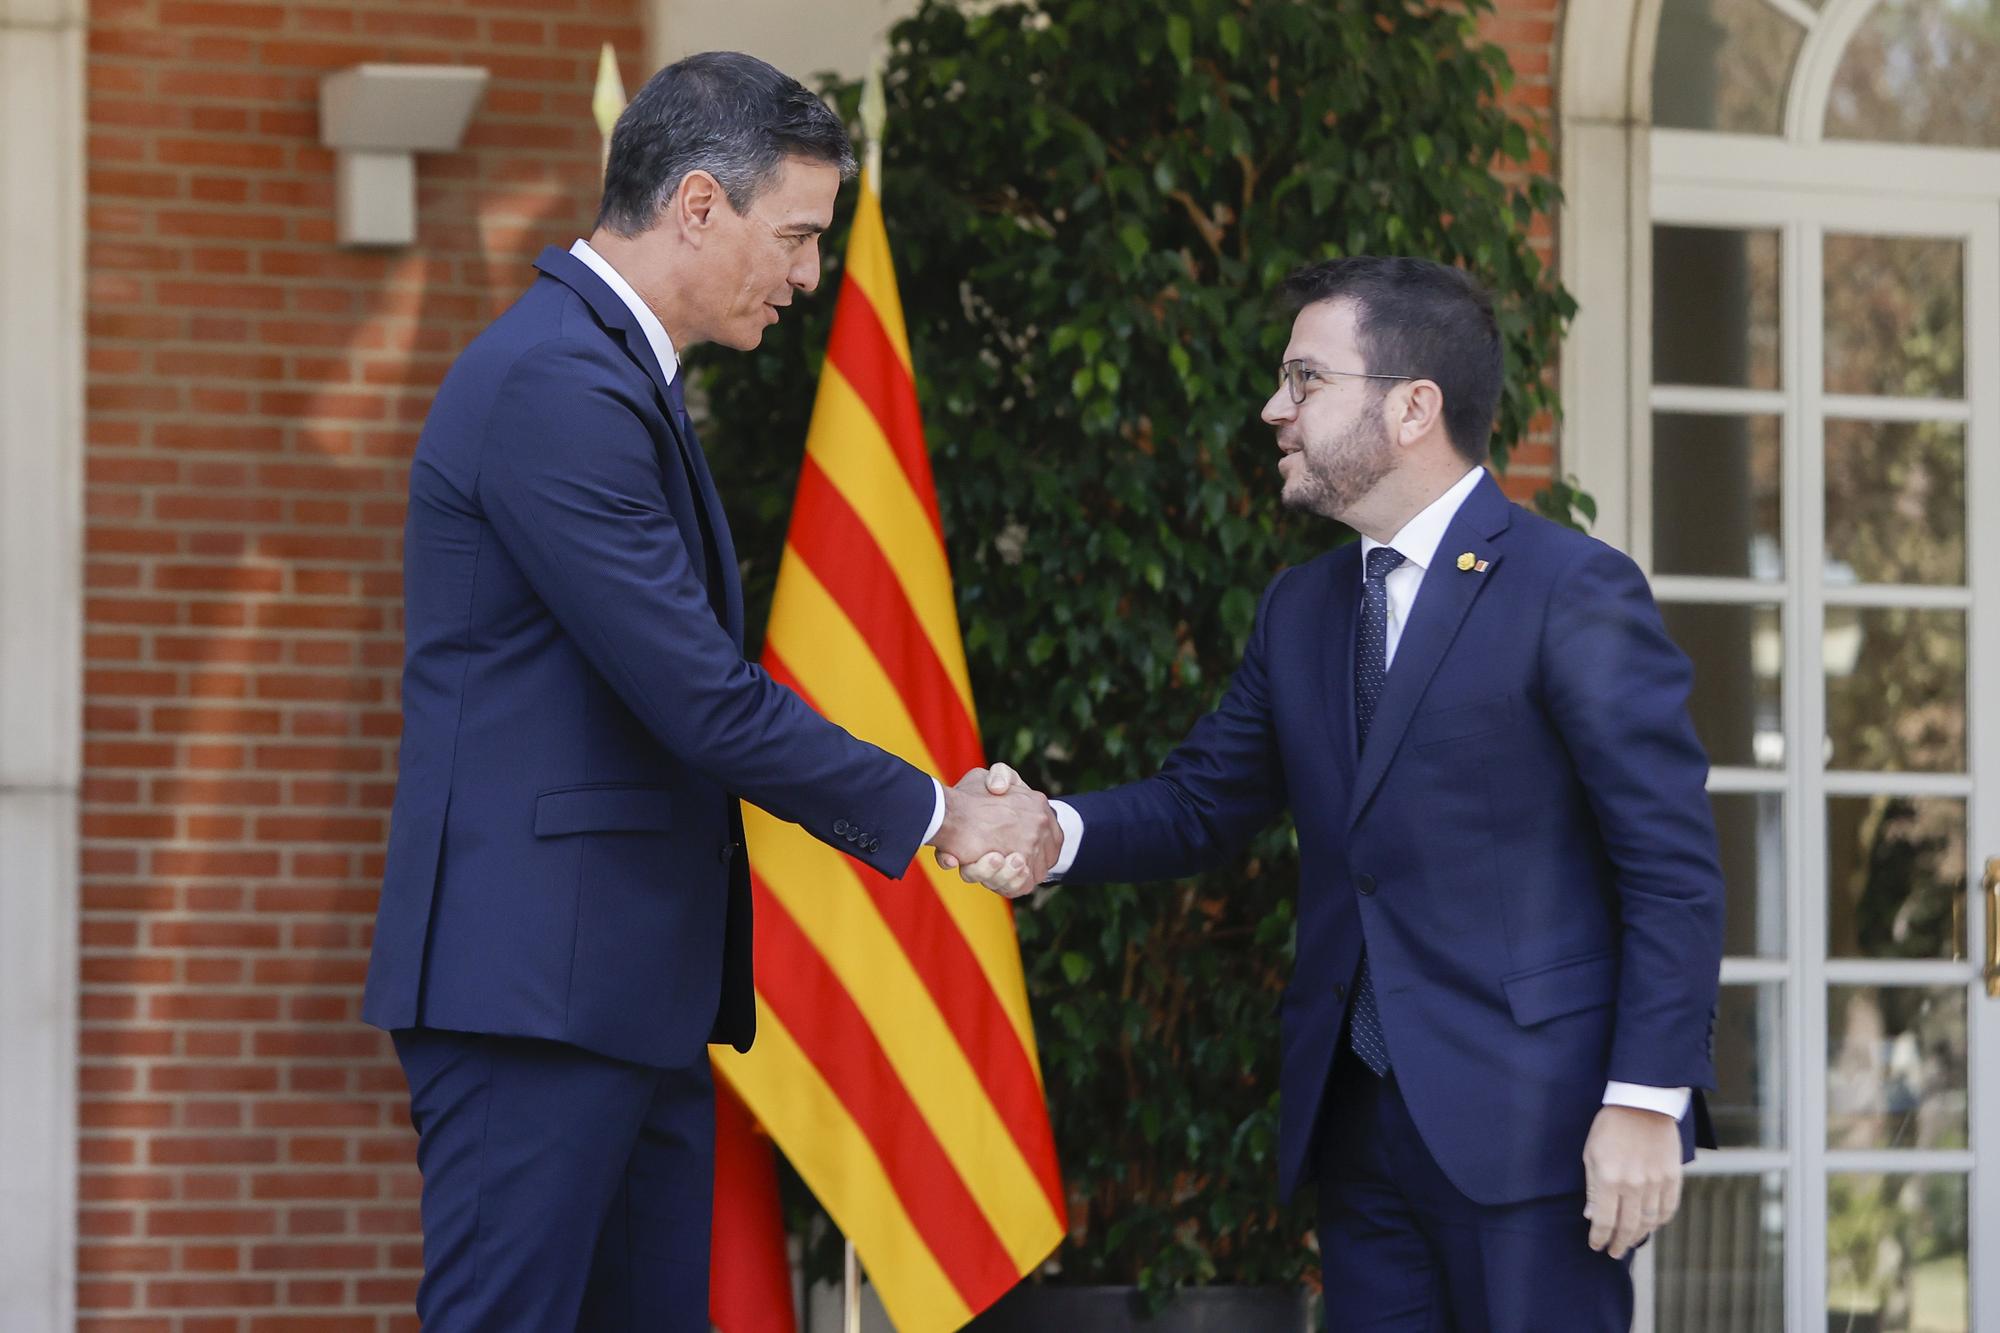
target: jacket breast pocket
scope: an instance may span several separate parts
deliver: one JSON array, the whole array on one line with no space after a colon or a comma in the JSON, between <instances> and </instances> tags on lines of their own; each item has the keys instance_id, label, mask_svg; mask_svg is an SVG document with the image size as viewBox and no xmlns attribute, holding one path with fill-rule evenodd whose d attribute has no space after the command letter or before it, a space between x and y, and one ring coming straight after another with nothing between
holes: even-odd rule
<instances>
[{"instance_id":1,"label":"jacket breast pocket","mask_svg":"<svg viewBox=\"0 0 2000 1333\"><path fill-rule=\"evenodd\" d=\"M586 832L664 832L674 828L672 802L667 788L651 786L599 786L554 789L537 795L533 833L538 837L553 837Z\"/></svg>"},{"instance_id":2,"label":"jacket breast pocket","mask_svg":"<svg viewBox=\"0 0 2000 1333\"><path fill-rule=\"evenodd\" d=\"M1412 718L1409 729L1409 743L1419 748L1467 740L1503 729L1514 717L1514 697L1508 694L1460 705L1454 705L1418 714Z\"/></svg>"},{"instance_id":3,"label":"jacket breast pocket","mask_svg":"<svg viewBox=\"0 0 2000 1333\"><path fill-rule=\"evenodd\" d=\"M1531 1027L1554 1018L1610 1004L1616 999L1620 962L1614 954L1604 953L1552 963L1502 978L1502 985L1515 1021L1523 1027Z\"/></svg>"}]
</instances>

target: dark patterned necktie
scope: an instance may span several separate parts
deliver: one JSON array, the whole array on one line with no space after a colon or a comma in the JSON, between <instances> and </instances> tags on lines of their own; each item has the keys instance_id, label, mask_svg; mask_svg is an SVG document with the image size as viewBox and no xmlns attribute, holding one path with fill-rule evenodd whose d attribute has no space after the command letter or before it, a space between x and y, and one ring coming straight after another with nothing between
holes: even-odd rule
<instances>
[{"instance_id":1,"label":"dark patterned necktie","mask_svg":"<svg viewBox=\"0 0 2000 1333\"><path fill-rule=\"evenodd\" d=\"M1387 576L1404 562L1405 556L1390 547L1377 547L1366 555L1362 603L1356 639L1355 688L1357 751L1365 746L1387 671ZM1355 981L1349 1040L1356 1054L1380 1077L1391 1068L1365 948Z\"/></svg>"},{"instance_id":2,"label":"dark patterned necktie","mask_svg":"<svg viewBox=\"0 0 2000 1333\"><path fill-rule=\"evenodd\" d=\"M668 403L675 415L675 423L691 443L695 440L693 424L685 404L683 376L678 370L667 383L666 392Z\"/></svg>"}]
</instances>

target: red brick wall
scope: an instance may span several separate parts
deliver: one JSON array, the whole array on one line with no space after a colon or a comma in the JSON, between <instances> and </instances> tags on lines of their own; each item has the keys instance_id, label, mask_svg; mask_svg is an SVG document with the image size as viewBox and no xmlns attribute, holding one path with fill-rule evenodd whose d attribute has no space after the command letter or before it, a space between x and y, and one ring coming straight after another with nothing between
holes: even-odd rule
<instances>
[{"instance_id":1,"label":"red brick wall","mask_svg":"<svg viewBox=\"0 0 2000 1333\"><path fill-rule=\"evenodd\" d=\"M388 1042L356 1021L394 771L400 536L407 459L432 392L454 353L526 284L539 246L575 237L594 213L599 143L588 107L600 42L614 41L635 88L643 46L641 0L422 0L418 3L209 3L204 0L93 0L89 66L89 371L86 701L82 881L80 1312L84 1329L267 1330L405 1328L419 1265L411 1139ZM333 243L333 158L316 144L319 75L369 60L483 64L493 76L463 152L419 158L419 243L389 255L342 252Z\"/></svg>"},{"instance_id":2,"label":"red brick wall","mask_svg":"<svg viewBox=\"0 0 2000 1333\"><path fill-rule=\"evenodd\" d=\"M407 459L432 391L455 352L525 284L535 250L578 234L594 208L599 147L587 107L599 42L613 40L636 88L643 0L427 0L420 3L210 3L205 0L94 0L89 78L89 393L85 780L83 826L80 1327L92 1330L372 1330L406 1327L420 1258L403 1083L384 1039L358 1023L359 992L394 775L400 531ZM494 75L463 152L419 159L419 244L385 256L334 247L332 156L316 145L316 83L323 72L368 59L482 64ZM1524 110L1547 111L1556 0L1507 0L1486 28L1513 53ZM1516 454L1517 487L1551 467L1547 436Z\"/></svg>"},{"instance_id":3,"label":"red brick wall","mask_svg":"<svg viewBox=\"0 0 2000 1333\"><path fill-rule=\"evenodd\" d=\"M1481 35L1505 49L1515 74L1515 85L1504 102L1523 118L1538 126L1554 146L1555 74L1562 0L1495 0L1494 12L1480 16ZM1509 494L1522 501L1544 486L1556 470L1555 424L1545 417L1532 424L1529 435L1513 450L1504 484ZM1556 264L1554 218L1539 215L1529 233L1544 263L1552 268ZM1537 172L1551 172L1554 166L1547 152L1538 150L1526 167Z\"/></svg>"}]
</instances>

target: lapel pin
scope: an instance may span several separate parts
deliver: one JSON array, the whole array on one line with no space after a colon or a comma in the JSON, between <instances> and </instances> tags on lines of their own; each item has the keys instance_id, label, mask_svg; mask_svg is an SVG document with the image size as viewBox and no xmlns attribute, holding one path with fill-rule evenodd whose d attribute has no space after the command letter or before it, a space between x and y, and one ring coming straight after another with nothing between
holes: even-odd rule
<instances>
[{"instance_id":1,"label":"lapel pin","mask_svg":"<svg viewBox=\"0 0 2000 1333\"><path fill-rule=\"evenodd\" d=\"M1484 573L1489 567L1489 562L1485 560L1478 560L1474 566L1475 572Z\"/></svg>"},{"instance_id":2,"label":"lapel pin","mask_svg":"<svg viewBox=\"0 0 2000 1333\"><path fill-rule=\"evenodd\" d=\"M1483 570L1484 566L1483 562L1477 562L1473 553L1468 551L1458 557L1456 563L1458 569L1463 572L1473 570L1477 568Z\"/></svg>"}]
</instances>

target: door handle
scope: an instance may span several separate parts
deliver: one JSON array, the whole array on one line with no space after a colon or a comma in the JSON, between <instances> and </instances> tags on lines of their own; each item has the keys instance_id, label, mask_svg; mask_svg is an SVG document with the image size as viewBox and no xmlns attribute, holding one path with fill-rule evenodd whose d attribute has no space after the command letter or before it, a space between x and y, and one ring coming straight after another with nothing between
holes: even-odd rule
<instances>
[{"instance_id":1,"label":"door handle","mask_svg":"<svg viewBox=\"0 0 2000 1333\"><path fill-rule=\"evenodd\" d=\"M1989 997L2000 998L2000 857L1991 857L1986 860L1982 885L1985 897L1984 909L1986 942L1984 976Z\"/></svg>"}]
</instances>

